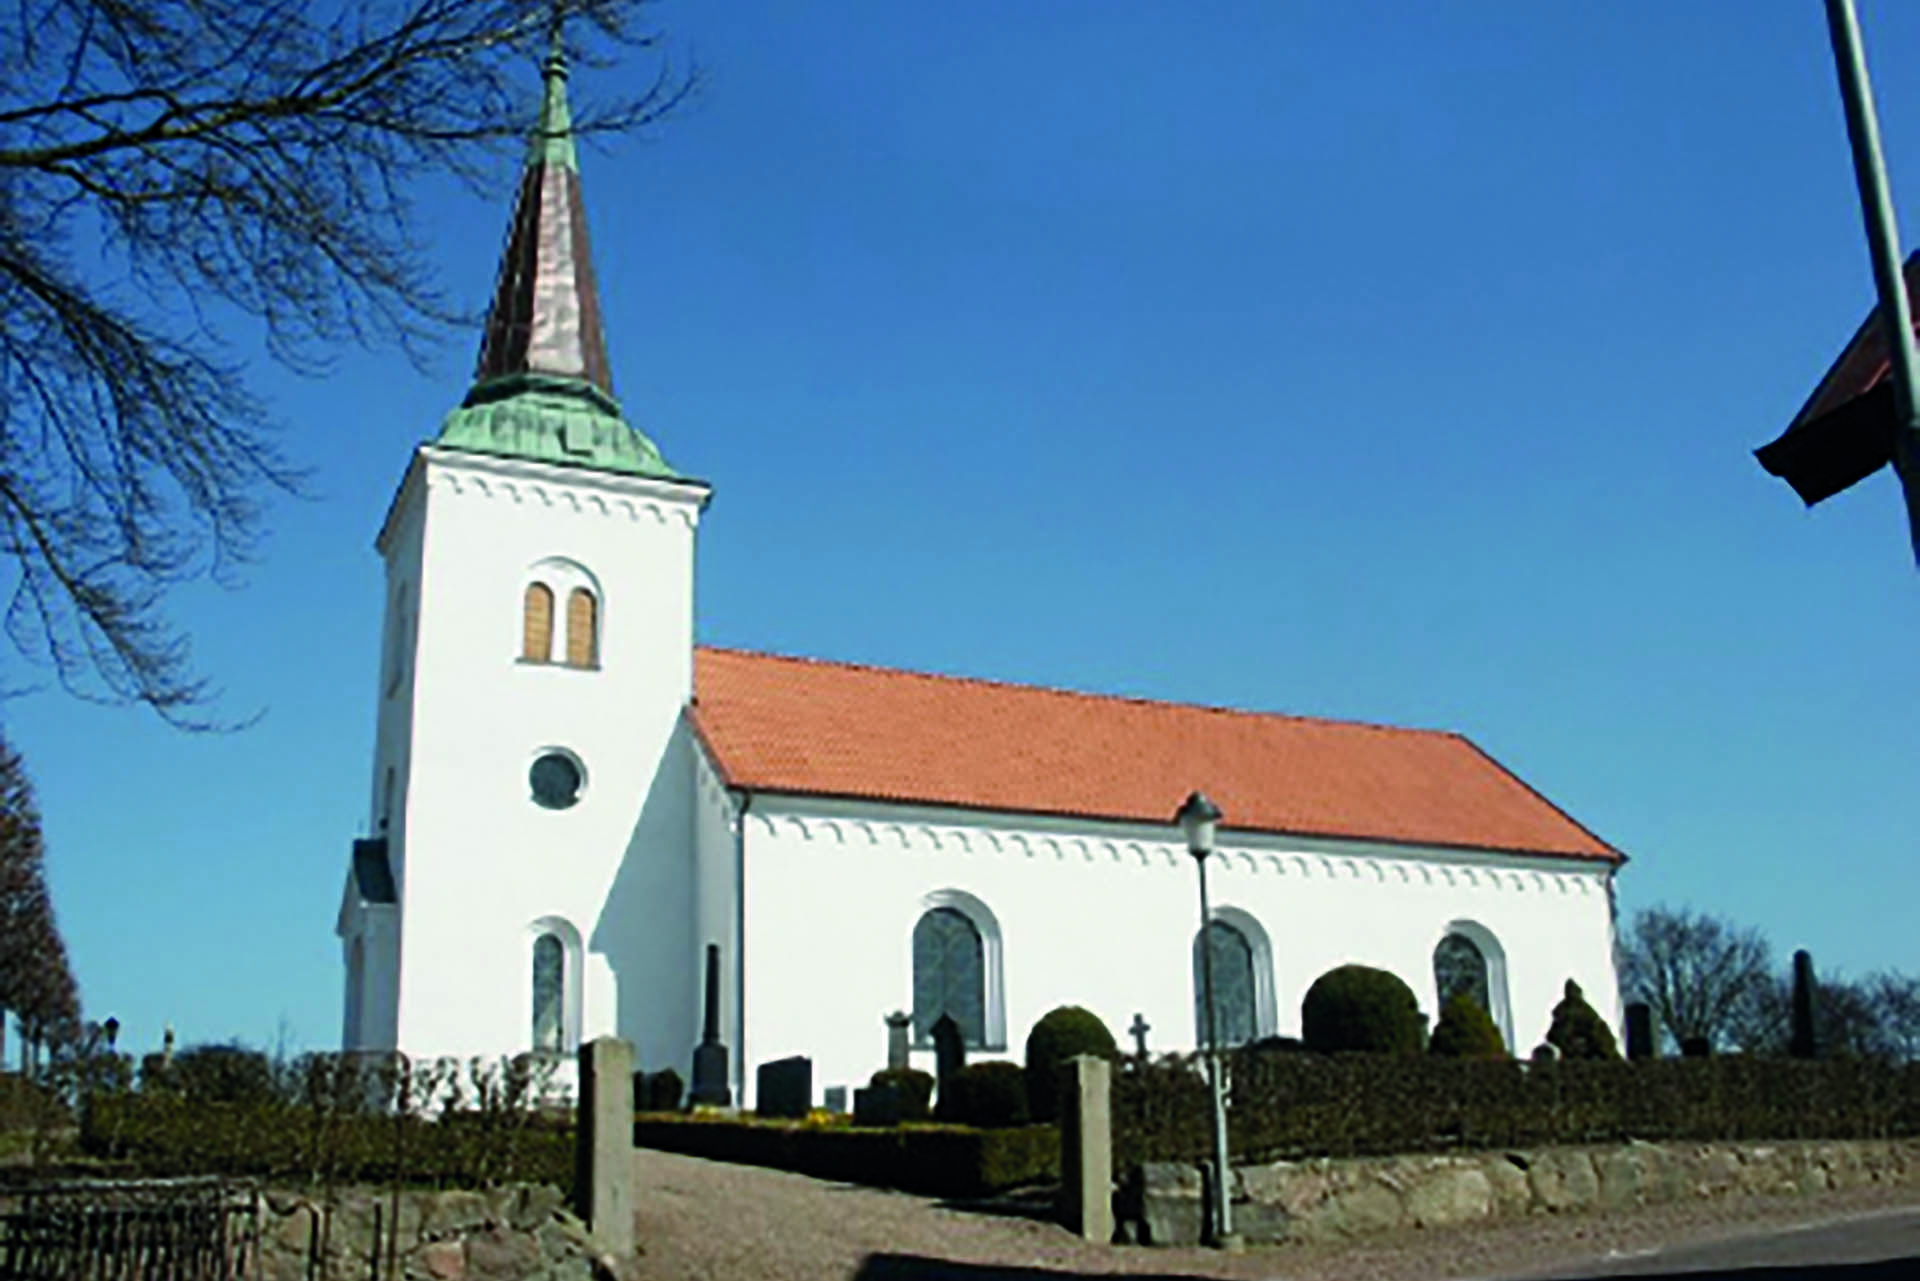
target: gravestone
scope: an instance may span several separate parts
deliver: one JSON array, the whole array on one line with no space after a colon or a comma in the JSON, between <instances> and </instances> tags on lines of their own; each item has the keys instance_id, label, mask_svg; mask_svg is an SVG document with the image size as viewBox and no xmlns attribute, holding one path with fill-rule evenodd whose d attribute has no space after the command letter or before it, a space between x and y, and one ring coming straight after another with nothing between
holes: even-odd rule
<instances>
[{"instance_id":1,"label":"gravestone","mask_svg":"<svg viewBox=\"0 0 1920 1281\"><path fill-rule=\"evenodd\" d=\"M1803 1059L1815 1058L1818 1054L1817 1025L1817 989L1812 958L1809 952L1803 949L1795 952L1793 958L1792 1017L1789 1052L1791 1057Z\"/></svg>"},{"instance_id":2,"label":"gravestone","mask_svg":"<svg viewBox=\"0 0 1920 1281\"><path fill-rule=\"evenodd\" d=\"M887 1065L889 1070L909 1068L910 1064L910 1038L911 1017L904 1012L896 1011L885 1016L884 1021L887 1028Z\"/></svg>"},{"instance_id":3,"label":"gravestone","mask_svg":"<svg viewBox=\"0 0 1920 1281\"><path fill-rule=\"evenodd\" d=\"M1703 1036L1691 1036L1680 1039L1680 1048L1683 1057L1704 1059L1712 1056L1712 1048L1710 1040Z\"/></svg>"},{"instance_id":4,"label":"gravestone","mask_svg":"<svg viewBox=\"0 0 1920 1281\"><path fill-rule=\"evenodd\" d=\"M756 1074L756 1112L759 1116L796 1119L805 1117L812 1107L812 1061L804 1056L792 1056L760 1065Z\"/></svg>"},{"instance_id":5,"label":"gravestone","mask_svg":"<svg viewBox=\"0 0 1920 1281\"><path fill-rule=\"evenodd\" d=\"M936 1079L940 1097L946 1099L948 1082L965 1067L966 1053L960 1025L948 1014L942 1014L930 1029L936 1056Z\"/></svg>"},{"instance_id":6,"label":"gravestone","mask_svg":"<svg viewBox=\"0 0 1920 1281\"><path fill-rule=\"evenodd\" d=\"M824 1092L824 1105L827 1110L837 1114L843 1114L847 1112L847 1087L843 1085L827 1086Z\"/></svg>"},{"instance_id":7,"label":"gravestone","mask_svg":"<svg viewBox=\"0 0 1920 1281\"><path fill-rule=\"evenodd\" d=\"M581 1045L578 1054L579 1095L576 1124L575 1211L617 1258L633 1252L634 1212L637 1196L633 1150L633 1045L615 1037L602 1037Z\"/></svg>"},{"instance_id":8,"label":"gravestone","mask_svg":"<svg viewBox=\"0 0 1920 1281\"><path fill-rule=\"evenodd\" d=\"M1111 1065L1099 1056L1084 1055L1070 1059L1064 1072L1068 1086L1060 1108L1061 1144L1061 1178L1057 1206L1063 1225L1090 1241L1107 1245L1113 1236L1111 1112L1110 1097Z\"/></svg>"},{"instance_id":9,"label":"gravestone","mask_svg":"<svg viewBox=\"0 0 1920 1281\"><path fill-rule=\"evenodd\" d=\"M1144 1060L1148 1055L1147 1034L1152 1028L1144 1019L1143 1014L1136 1012L1127 1031L1135 1040L1135 1055Z\"/></svg>"},{"instance_id":10,"label":"gravestone","mask_svg":"<svg viewBox=\"0 0 1920 1281\"><path fill-rule=\"evenodd\" d=\"M865 1127L890 1127L899 1125L902 1118L901 1093L895 1085L889 1084L857 1088L854 1092L853 1125Z\"/></svg>"},{"instance_id":11,"label":"gravestone","mask_svg":"<svg viewBox=\"0 0 1920 1281\"><path fill-rule=\"evenodd\" d=\"M1641 1061L1654 1058L1654 1047L1650 1006L1643 1002L1632 1002L1625 1005L1625 1022L1627 1057L1630 1061Z\"/></svg>"},{"instance_id":12,"label":"gravestone","mask_svg":"<svg viewBox=\"0 0 1920 1281\"><path fill-rule=\"evenodd\" d=\"M725 1107L731 1104L731 1092L728 1083L728 1058L726 1048L719 1042L720 978L720 953L718 945L710 944L706 947L705 1002L702 1040L694 1050L690 1103Z\"/></svg>"}]
</instances>

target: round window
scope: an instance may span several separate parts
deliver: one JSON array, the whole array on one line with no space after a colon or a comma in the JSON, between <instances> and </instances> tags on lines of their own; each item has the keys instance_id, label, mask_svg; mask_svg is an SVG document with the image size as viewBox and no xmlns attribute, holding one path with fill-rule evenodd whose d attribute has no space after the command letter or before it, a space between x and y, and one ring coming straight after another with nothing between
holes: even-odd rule
<instances>
[{"instance_id":1,"label":"round window","mask_svg":"<svg viewBox=\"0 0 1920 1281\"><path fill-rule=\"evenodd\" d=\"M583 782L581 766L570 754L559 751L548 751L539 756L530 767L529 779L533 798L537 804L550 809L567 809L578 801Z\"/></svg>"}]
</instances>

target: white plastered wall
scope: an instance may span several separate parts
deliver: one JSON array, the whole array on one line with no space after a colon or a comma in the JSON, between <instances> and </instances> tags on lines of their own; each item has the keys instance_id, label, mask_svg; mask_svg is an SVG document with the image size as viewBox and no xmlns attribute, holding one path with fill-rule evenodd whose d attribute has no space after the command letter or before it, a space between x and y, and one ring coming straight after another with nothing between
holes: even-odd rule
<instances>
[{"instance_id":1,"label":"white plastered wall","mask_svg":"<svg viewBox=\"0 0 1920 1281\"><path fill-rule=\"evenodd\" d=\"M972 896L991 909L1002 932L1005 1044L969 1057L1023 1059L1025 1035L1042 1014L1061 1003L1087 1006L1102 1017L1123 1047L1136 1011L1151 1024L1150 1049L1190 1049L1196 1044L1191 966L1199 915L1196 870L1174 830L764 795L755 795L745 825L745 1065L749 1084L754 1065L796 1053L813 1057L816 1095L830 1085L860 1086L885 1060L885 1013L911 1009L911 931L922 909L945 890ZM1392 970L1409 984L1430 1019L1437 1015L1432 951L1453 921L1473 921L1498 940L1503 951L1515 1047L1524 1055L1543 1039L1566 978L1577 980L1602 1016L1618 1024L1607 866L1590 862L1478 852L1227 833L1209 869L1212 904L1256 919L1270 942L1278 1032L1298 1036L1301 998L1314 977L1352 961ZM931 1054L916 1050L915 1065L932 1070Z\"/></svg>"},{"instance_id":2,"label":"white plastered wall","mask_svg":"<svg viewBox=\"0 0 1920 1281\"><path fill-rule=\"evenodd\" d=\"M580 935L577 1032L584 1038L614 1032L636 1042L643 1067L683 1064L695 1035L693 759L681 714L690 687L694 545L703 487L421 447L382 542L419 544L407 779L393 825L402 932L397 1003L397 1047L415 1056L516 1054L531 1045L531 925L549 917L569 922ZM601 585L599 668L521 662L523 588L534 567L553 558L582 567ZM587 780L577 805L557 812L533 803L527 777L532 760L546 748L564 748L583 763ZM555 631L564 630L564 596L560 598Z\"/></svg>"}]
</instances>

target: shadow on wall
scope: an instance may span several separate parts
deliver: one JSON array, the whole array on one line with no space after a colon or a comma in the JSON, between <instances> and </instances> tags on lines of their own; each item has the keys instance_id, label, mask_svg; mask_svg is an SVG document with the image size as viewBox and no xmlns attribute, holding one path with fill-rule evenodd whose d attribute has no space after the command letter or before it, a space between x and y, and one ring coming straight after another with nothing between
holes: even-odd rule
<instances>
[{"instance_id":1,"label":"shadow on wall","mask_svg":"<svg viewBox=\"0 0 1920 1281\"><path fill-rule=\"evenodd\" d=\"M1897 1281L1914 1277L1920 1257L1859 1264L1742 1268L1696 1271L1631 1271L1600 1265L1538 1275L1572 1281L1593 1278L1632 1276L1651 1281ZM856 1281L1073 1281L1077 1278L1087 1281L1114 1276L1108 1269L1082 1272L1033 1267L970 1264L912 1255L878 1254L870 1255L854 1275ZM1234 1256L1209 1256L1225 1265L1217 1269L1130 1274L1138 1281L1181 1281L1208 1276L1261 1275L1264 1251L1255 1250L1230 1263ZM1284 1256L1274 1258L1276 1266Z\"/></svg>"},{"instance_id":2,"label":"shadow on wall","mask_svg":"<svg viewBox=\"0 0 1920 1281\"><path fill-rule=\"evenodd\" d=\"M588 952L606 957L616 988L615 1032L635 1045L635 1066L653 1072L668 1067L687 1073L698 1032L694 1016L698 1006L694 898L694 789L690 734L683 718L676 721L614 879L588 941Z\"/></svg>"}]
</instances>

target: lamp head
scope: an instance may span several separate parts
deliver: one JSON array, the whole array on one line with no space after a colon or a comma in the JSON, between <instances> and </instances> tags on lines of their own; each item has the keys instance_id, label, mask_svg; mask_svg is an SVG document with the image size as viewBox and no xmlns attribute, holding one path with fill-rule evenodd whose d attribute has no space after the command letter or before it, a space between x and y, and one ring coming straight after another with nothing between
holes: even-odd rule
<instances>
[{"instance_id":1,"label":"lamp head","mask_svg":"<svg viewBox=\"0 0 1920 1281\"><path fill-rule=\"evenodd\" d=\"M1188 796L1174 816L1186 838L1189 852L1197 859L1205 859L1214 849L1217 825L1224 812L1203 793L1196 791Z\"/></svg>"}]
</instances>

